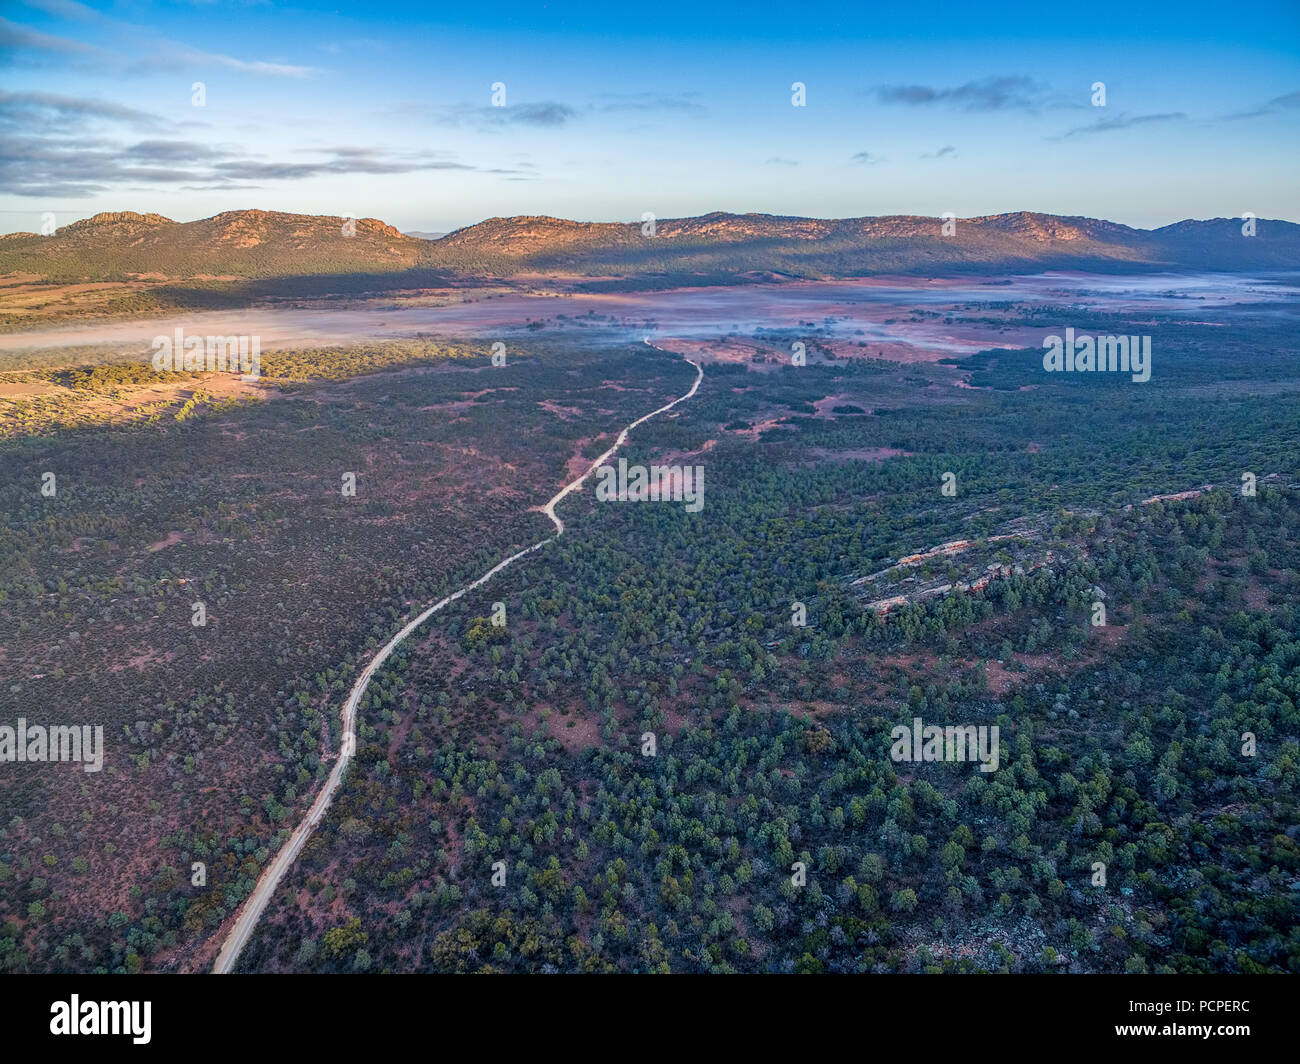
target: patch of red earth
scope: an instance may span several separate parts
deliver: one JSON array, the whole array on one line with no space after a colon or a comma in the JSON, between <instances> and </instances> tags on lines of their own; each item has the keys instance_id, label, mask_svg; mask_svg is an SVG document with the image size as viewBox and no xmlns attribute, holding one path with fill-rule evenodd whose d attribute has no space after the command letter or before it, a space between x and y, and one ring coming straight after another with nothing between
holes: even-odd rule
<instances>
[{"instance_id":1,"label":"patch of red earth","mask_svg":"<svg viewBox=\"0 0 1300 1064\"><path fill-rule=\"evenodd\" d=\"M771 418L754 424L747 429L729 430L738 436L754 439L764 432L770 429L785 428L780 422L785 418Z\"/></svg>"},{"instance_id":2,"label":"patch of red earth","mask_svg":"<svg viewBox=\"0 0 1300 1064\"><path fill-rule=\"evenodd\" d=\"M1026 672L1012 671L994 659L985 663L985 676L990 693L1001 696L1037 675L1046 674L1059 675L1094 663L1107 651L1122 644L1127 632L1128 625L1104 625L1090 628L1089 648L1086 653L1068 662L1051 653L1035 654L1013 653L1014 661L1026 667Z\"/></svg>"},{"instance_id":3,"label":"patch of red earth","mask_svg":"<svg viewBox=\"0 0 1300 1064\"><path fill-rule=\"evenodd\" d=\"M600 720L587 711L579 698L569 703L567 716L553 707L547 720L541 717L539 707L528 714L534 719L535 731L544 731L559 742L569 754L575 754L589 748L603 745L604 741L600 734Z\"/></svg>"},{"instance_id":4,"label":"patch of red earth","mask_svg":"<svg viewBox=\"0 0 1300 1064\"><path fill-rule=\"evenodd\" d=\"M840 405L852 405L861 409L863 413L870 414L870 408L863 406L861 401L857 397L845 394L827 396L813 403L818 417L832 419L842 416L862 416L861 414L853 415L837 415L832 412L832 407Z\"/></svg>"},{"instance_id":5,"label":"patch of red earth","mask_svg":"<svg viewBox=\"0 0 1300 1064\"><path fill-rule=\"evenodd\" d=\"M457 826L455 813L451 813L444 818L440 818L447 840L446 850L450 859L454 855L459 855L462 851L462 836ZM460 867L460 862L454 862L451 866L453 871L458 871ZM473 815L473 807L467 800L469 815Z\"/></svg>"},{"instance_id":6,"label":"patch of red earth","mask_svg":"<svg viewBox=\"0 0 1300 1064\"><path fill-rule=\"evenodd\" d=\"M877 359L905 364L933 363L939 359L952 356L954 352L946 347L925 348L904 342L877 340L866 341L866 347L860 347L857 340L838 339L834 340L819 340L818 343L830 350L838 360L850 361L854 360Z\"/></svg>"},{"instance_id":7,"label":"patch of red earth","mask_svg":"<svg viewBox=\"0 0 1300 1064\"><path fill-rule=\"evenodd\" d=\"M53 386L42 380L15 382L0 382L0 399L20 398L48 394L53 390Z\"/></svg>"},{"instance_id":8,"label":"patch of red earth","mask_svg":"<svg viewBox=\"0 0 1300 1064\"><path fill-rule=\"evenodd\" d=\"M939 667L939 656L932 651L922 650L884 656L876 662L877 669L883 673L891 670L901 674L909 679L934 673Z\"/></svg>"},{"instance_id":9,"label":"patch of red earth","mask_svg":"<svg viewBox=\"0 0 1300 1064\"><path fill-rule=\"evenodd\" d=\"M844 707L825 700L814 700L800 703L795 706L790 707L791 715L805 720L814 721L819 720L838 711L842 711Z\"/></svg>"},{"instance_id":10,"label":"patch of red earth","mask_svg":"<svg viewBox=\"0 0 1300 1064\"><path fill-rule=\"evenodd\" d=\"M588 472L594 457L588 457L584 454L596 441L604 439L608 435L603 433L599 436L584 437L576 441L574 453L568 460L566 464L567 477L566 483Z\"/></svg>"},{"instance_id":11,"label":"patch of red earth","mask_svg":"<svg viewBox=\"0 0 1300 1064\"><path fill-rule=\"evenodd\" d=\"M415 720L415 715L409 711L401 714L396 725L390 726L388 734L389 739L386 756L390 761L394 760L412 728Z\"/></svg>"},{"instance_id":12,"label":"patch of red earth","mask_svg":"<svg viewBox=\"0 0 1300 1064\"><path fill-rule=\"evenodd\" d=\"M664 729L669 733L676 735L688 724L685 714L675 707L660 707L664 718Z\"/></svg>"},{"instance_id":13,"label":"patch of red earth","mask_svg":"<svg viewBox=\"0 0 1300 1064\"><path fill-rule=\"evenodd\" d=\"M174 530L169 532L166 538L152 544L147 548L149 552L156 552L181 542L184 532Z\"/></svg>"},{"instance_id":14,"label":"patch of red earth","mask_svg":"<svg viewBox=\"0 0 1300 1064\"><path fill-rule=\"evenodd\" d=\"M566 421L581 416L582 412L580 408L572 406L563 406L549 399L538 402L538 406L550 413Z\"/></svg>"},{"instance_id":15,"label":"patch of red earth","mask_svg":"<svg viewBox=\"0 0 1300 1064\"><path fill-rule=\"evenodd\" d=\"M996 660L991 660L985 663L985 676L988 689L991 694L1000 697L1008 693L1013 687L1029 678L1029 673L1015 673L1007 670L1003 664Z\"/></svg>"},{"instance_id":16,"label":"patch of red earth","mask_svg":"<svg viewBox=\"0 0 1300 1064\"><path fill-rule=\"evenodd\" d=\"M1243 591L1243 598L1246 604L1253 610L1261 611L1270 609L1269 592L1257 579L1249 579Z\"/></svg>"},{"instance_id":17,"label":"patch of red earth","mask_svg":"<svg viewBox=\"0 0 1300 1064\"><path fill-rule=\"evenodd\" d=\"M1090 637L1089 642L1108 648L1120 645L1126 637L1128 625L1114 624L1109 624L1089 628Z\"/></svg>"},{"instance_id":18,"label":"patch of red earth","mask_svg":"<svg viewBox=\"0 0 1300 1064\"><path fill-rule=\"evenodd\" d=\"M664 456L652 464L660 465L670 465L681 461L685 459L694 457L712 450L717 444L717 439L709 439L699 448L692 451L668 451Z\"/></svg>"},{"instance_id":19,"label":"patch of red earth","mask_svg":"<svg viewBox=\"0 0 1300 1064\"><path fill-rule=\"evenodd\" d=\"M109 666L109 672L120 672L128 668L135 668L142 671L148 666L167 663L175 656L171 653L161 654L153 648L141 654L136 655L122 662Z\"/></svg>"}]
</instances>

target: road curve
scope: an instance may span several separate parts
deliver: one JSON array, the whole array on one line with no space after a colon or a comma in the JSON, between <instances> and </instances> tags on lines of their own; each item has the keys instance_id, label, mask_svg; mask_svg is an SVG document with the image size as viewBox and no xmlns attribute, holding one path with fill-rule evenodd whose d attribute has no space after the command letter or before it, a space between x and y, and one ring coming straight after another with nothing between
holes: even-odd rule
<instances>
[{"instance_id":1,"label":"road curve","mask_svg":"<svg viewBox=\"0 0 1300 1064\"><path fill-rule=\"evenodd\" d=\"M566 527L555 512L555 506L574 491L624 443L632 430L648 420L695 396L703 376L702 366L693 360L683 359L697 369L697 376L690 389L678 398L636 420L623 429L612 446L595 459L584 473L564 487L542 507L542 511L556 526L556 534L510 556L476 579L431 605L407 624L382 647L356 679L342 712L343 733L338 759L307 813L261 875L253 891L242 905L212 967L212 974L227 974L231 972L275 890L328 809L342 782L355 751L357 709L373 675L405 639L431 616L472 590L482 585L516 561L540 549L563 533Z\"/></svg>"}]
</instances>

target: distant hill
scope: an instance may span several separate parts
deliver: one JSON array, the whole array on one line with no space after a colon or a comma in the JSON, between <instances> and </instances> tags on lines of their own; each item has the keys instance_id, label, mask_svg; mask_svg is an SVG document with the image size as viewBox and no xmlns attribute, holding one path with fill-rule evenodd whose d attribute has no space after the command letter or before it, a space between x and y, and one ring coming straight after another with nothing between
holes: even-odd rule
<instances>
[{"instance_id":1,"label":"distant hill","mask_svg":"<svg viewBox=\"0 0 1300 1064\"><path fill-rule=\"evenodd\" d=\"M495 218L449 234L437 244L440 266L505 276L520 272L558 272L625 277L687 274L786 277L849 277L896 273L1037 272L1045 269L1120 270L1145 269L1283 269L1300 267L1300 224L1258 220L1256 237L1244 237L1238 220L1183 221L1157 230L1143 230L1100 220L1022 212L957 220L954 236L942 236L940 218L891 216L835 220L716 213L694 218L658 220L654 237L643 236L640 224L580 223L547 217Z\"/></svg>"},{"instance_id":2,"label":"distant hill","mask_svg":"<svg viewBox=\"0 0 1300 1064\"><path fill-rule=\"evenodd\" d=\"M437 240L446 235L446 232L410 231L406 231L405 235L419 239L430 240Z\"/></svg>"},{"instance_id":3,"label":"distant hill","mask_svg":"<svg viewBox=\"0 0 1300 1064\"><path fill-rule=\"evenodd\" d=\"M275 278L410 274L412 278L473 279L539 274L570 276L579 282L659 285L903 274L994 273L1070 269L1111 272L1147 269L1252 270L1300 268L1300 224L1259 219L1255 237L1243 236L1239 219L1187 220L1149 231L1100 220L1023 212L957 220L955 236L943 237L938 217L892 216L832 220L753 214L714 213L698 217L658 220L654 236L643 235L641 223L583 223L542 216L493 218L431 240L436 234L404 234L376 219L356 219L353 235L344 235L344 218L247 210L182 224L155 214L106 213L60 228L52 237L15 233L0 238L0 273L23 272L60 280Z\"/></svg>"},{"instance_id":4,"label":"distant hill","mask_svg":"<svg viewBox=\"0 0 1300 1064\"><path fill-rule=\"evenodd\" d=\"M0 272L30 272L61 280L117 280L137 277L182 280L223 277L254 278L404 270L418 265L428 242L405 235L375 218L353 220L354 235L344 236L344 218L247 210L227 212L199 221L180 223L156 214L125 212L103 213L56 230L54 235L10 234L0 238Z\"/></svg>"}]
</instances>

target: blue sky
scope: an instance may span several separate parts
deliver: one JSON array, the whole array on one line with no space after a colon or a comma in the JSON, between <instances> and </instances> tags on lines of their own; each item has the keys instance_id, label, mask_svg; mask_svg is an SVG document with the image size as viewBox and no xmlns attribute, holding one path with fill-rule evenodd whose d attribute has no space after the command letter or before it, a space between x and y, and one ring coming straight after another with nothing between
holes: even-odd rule
<instances>
[{"instance_id":1,"label":"blue sky","mask_svg":"<svg viewBox=\"0 0 1300 1064\"><path fill-rule=\"evenodd\" d=\"M447 230L495 215L548 214L585 220L635 220L727 210L835 217L900 213L967 216L1021 210L1104 217L1140 227L1244 212L1300 221L1300 3L1086 3L715 4L660 2L638 8L601 4L269 2L6 0L0 11L0 230L38 230L43 212L54 212L58 225L103 210L155 211L183 221L241 208L380 217L405 230ZM793 82L806 85L806 107L791 106ZM1106 107L1092 106L1093 82L1106 85ZM492 107L492 84L505 85L505 107ZM193 106L194 82L205 85L205 106Z\"/></svg>"}]
</instances>

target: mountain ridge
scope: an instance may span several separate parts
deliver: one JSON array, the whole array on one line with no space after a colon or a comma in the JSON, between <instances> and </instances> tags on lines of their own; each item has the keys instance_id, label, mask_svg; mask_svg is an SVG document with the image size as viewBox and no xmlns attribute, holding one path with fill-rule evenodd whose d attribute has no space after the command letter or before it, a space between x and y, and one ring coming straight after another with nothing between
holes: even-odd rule
<instances>
[{"instance_id":1,"label":"mountain ridge","mask_svg":"<svg viewBox=\"0 0 1300 1064\"><path fill-rule=\"evenodd\" d=\"M0 273L30 273L52 280L102 280L160 276L176 280L221 276L247 279L415 272L448 281L542 274L589 279L729 283L754 277L827 278L916 273L1024 272L1068 268L1106 272L1148 269L1300 269L1300 224L1277 220L1257 219L1254 237L1245 235L1240 219L1186 219L1153 229L1140 229L1101 219L1023 211L950 220L916 215L865 216L839 219L716 211L691 217L656 219L652 229L642 222L582 222L545 215L497 216L454 230L434 241L404 233L377 218L354 219L248 209L181 223L156 213L104 212L57 229L51 236L17 233L0 238Z\"/></svg>"}]
</instances>

